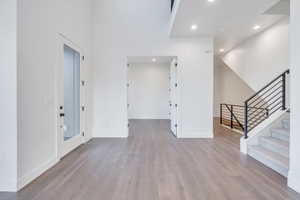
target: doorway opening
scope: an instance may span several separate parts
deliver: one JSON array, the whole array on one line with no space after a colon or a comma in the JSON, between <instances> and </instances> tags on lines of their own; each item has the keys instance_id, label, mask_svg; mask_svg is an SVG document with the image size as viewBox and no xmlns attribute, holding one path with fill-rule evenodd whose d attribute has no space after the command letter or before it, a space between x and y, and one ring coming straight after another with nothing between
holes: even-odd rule
<instances>
[{"instance_id":1,"label":"doorway opening","mask_svg":"<svg viewBox=\"0 0 300 200\"><path fill-rule=\"evenodd\" d=\"M145 56L147 57L128 57L127 64L127 101L128 127L130 127L131 122L134 120L168 120L170 131L176 138L178 135L179 120L178 113L179 104L178 99L179 87L177 70L178 68L177 57L173 56L161 56L151 57Z\"/></svg>"}]
</instances>

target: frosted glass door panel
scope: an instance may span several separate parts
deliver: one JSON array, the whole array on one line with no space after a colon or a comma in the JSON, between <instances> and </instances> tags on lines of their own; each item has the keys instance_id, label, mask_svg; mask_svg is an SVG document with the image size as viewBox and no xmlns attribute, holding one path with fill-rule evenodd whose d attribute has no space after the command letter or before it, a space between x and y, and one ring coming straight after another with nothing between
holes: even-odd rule
<instances>
[{"instance_id":1,"label":"frosted glass door panel","mask_svg":"<svg viewBox=\"0 0 300 200\"><path fill-rule=\"evenodd\" d=\"M68 140L80 134L80 54L76 51L69 47L65 45L64 48L64 114L65 112L64 121L64 141Z\"/></svg>"}]
</instances>

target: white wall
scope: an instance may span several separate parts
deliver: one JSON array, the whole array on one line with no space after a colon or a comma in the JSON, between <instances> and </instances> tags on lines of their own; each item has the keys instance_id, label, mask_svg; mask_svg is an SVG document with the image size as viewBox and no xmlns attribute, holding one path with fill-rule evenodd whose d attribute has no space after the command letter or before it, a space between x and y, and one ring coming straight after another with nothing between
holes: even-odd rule
<instances>
[{"instance_id":1,"label":"white wall","mask_svg":"<svg viewBox=\"0 0 300 200\"><path fill-rule=\"evenodd\" d=\"M170 94L169 90L170 86L169 78L170 74L170 64L159 64L152 63L148 64L130 64L130 67L128 67L128 81L129 85L128 92L128 104L130 104L128 111L128 119L169 119L170 105L169 107Z\"/></svg>"},{"instance_id":2,"label":"white wall","mask_svg":"<svg viewBox=\"0 0 300 200\"><path fill-rule=\"evenodd\" d=\"M299 143L300 139L300 95L299 91L300 79L300 35L300 11L299 13L300 7L300 0L291 0L291 31L290 35L291 39L290 38L291 52L291 86L291 121L290 144L290 169L288 177L288 185L292 188L298 192L300 192L300 161L299 157L300 153L300 147Z\"/></svg>"},{"instance_id":3,"label":"white wall","mask_svg":"<svg viewBox=\"0 0 300 200\"><path fill-rule=\"evenodd\" d=\"M59 39L58 34L62 33L76 44L81 47L85 54L85 67L88 72L90 55L90 25L91 21L90 12L90 1L86 0L54 0L48 1L32 0L20 1L18 3L18 82L19 90L18 94L19 116L19 145L18 149L19 159L19 186L23 186L57 161L56 146L56 88L56 68L61 64L59 59ZM83 73L84 79L87 79L87 74Z\"/></svg>"},{"instance_id":4,"label":"white wall","mask_svg":"<svg viewBox=\"0 0 300 200\"><path fill-rule=\"evenodd\" d=\"M240 77L227 66L226 65L220 58L216 57L215 59L214 68L214 116L219 118L220 114L220 104L223 103L239 105L244 105L245 100L255 93Z\"/></svg>"},{"instance_id":5,"label":"white wall","mask_svg":"<svg viewBox=\"0 0 300 200\"><path fill-rule=\"evenodd\" d=\"M223 59L225 63L245 81L253 90L257 91L278 75L285 71L290 66L289 59L289 20L290 19L286 18L263 32L245 41L229 52L225 55Z\"/></svg>"},{"instance_id":6,"label":"white wall","mask_svg":"<svg viewBox=\"0 0 300 200\"><path fill-rule=\"evenodd\" d=\"M176 39L168 37L168 29L170 21L170 2L158 0L131 0L127 1L109 0L104 0L100 1L94 0L93 3L93 64L94 68L93 73L93 122L91 125L93 128L93 135L96 137L127 137L128 133L127 129L126 66L127 56L178 56L179 70L179 75L182 82L180 86L180 115L182 123L180 137L211 137L213 132L212 119L213 115L213 38L195 38L191 39L179 38Z\"/></svg>"},{"instance_id":7,"label":"white wall","mask_svg":"<svg viewBox=\"0 0 300 200\"><path fill-rule=\"evenodd\" d=\"M16 0L1 0L0 3L0 95L1 93L0 104L1 109L0 114L0 131L1 129L0 138L1 143L0 146L0 191L12 191L16 190L17 180L17 63L16 59L17 55L16 42L17 38L16 34L17 22L17 9Z\"/></svg>"}]
</instances>

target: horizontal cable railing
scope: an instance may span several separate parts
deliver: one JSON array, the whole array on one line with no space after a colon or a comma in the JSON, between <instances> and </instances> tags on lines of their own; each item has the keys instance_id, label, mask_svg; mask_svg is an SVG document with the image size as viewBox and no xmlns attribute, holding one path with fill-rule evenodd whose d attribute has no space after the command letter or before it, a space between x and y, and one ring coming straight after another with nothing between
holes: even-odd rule
<instances>
[{"instance_id":1,"label":"horizontal cable railing","mask_svg":"<svg viewBox=\"0 0 300 200\"><path fill-rule=\"evenodd\" d=\"M244 131L243 130L243 126L242 122L243 122L241 111L241 106L236 105L224 104L220 104L220 123L223 125L229 126L236 129Z\"/></svg>"},{"instance_id":2,"label":"horizontal cable railing","mask_svg":"<svg viewBox=\"0 0 300 200\"><path fill-rule=\"evenodd\" d=\"M245 107L240 105L224 104L220 104L220 123L233 129L238 129L236 130L244 131L245 113ZM252 107L250 107L248 108L250 113L264 113L267 117L268 113L268 109L262 108ZM255 116L254 118L249 121L252 123L256 121L254 120L258 120L260 116Z\"/></svg>"},{"instance_id":3,"label":"horizontal cable railing","mask_svg":"<svg viewBox=\"0 0 300 200\"><path fill-rule=\"evenodd\" d=\"M270 116L279 110L286 110L286 94L287 80L287 76L291 71L287 70L281 74L252 96L247 100L245 101L244 106L244 135L247 140L248 137L248 133Z\"/></svg>"}]
</instances>

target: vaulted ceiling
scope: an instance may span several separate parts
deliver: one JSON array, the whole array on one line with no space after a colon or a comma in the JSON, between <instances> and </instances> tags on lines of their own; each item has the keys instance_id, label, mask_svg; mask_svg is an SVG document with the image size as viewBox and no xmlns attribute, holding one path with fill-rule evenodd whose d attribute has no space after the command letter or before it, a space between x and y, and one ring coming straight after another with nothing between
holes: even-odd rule
<instances>
[{"instance_id":1,"label":"vaulted ceiling","mask_svg":"<svg viewBox=\"0 0 300 200\"><path fill-rule=\"evenodd\" d=\"M215 51L217 52L223 48L225 52L231 49L239 43L248 38L266 29L283 18L284 17L289 14L289 0L211 0L177 0L179 5L174 11L175 19L171 27L170 36L173 37L184 37L207 36L214 36L215 40ZM196 24L197 28L192 31L191 26ZM254 26L260 27L254 30Z\"/></svg>"}]
</instances>

